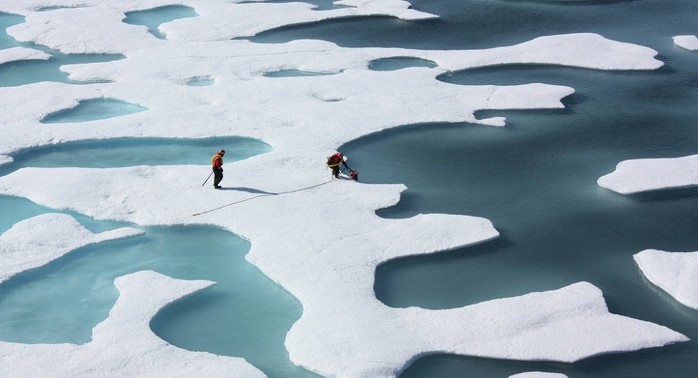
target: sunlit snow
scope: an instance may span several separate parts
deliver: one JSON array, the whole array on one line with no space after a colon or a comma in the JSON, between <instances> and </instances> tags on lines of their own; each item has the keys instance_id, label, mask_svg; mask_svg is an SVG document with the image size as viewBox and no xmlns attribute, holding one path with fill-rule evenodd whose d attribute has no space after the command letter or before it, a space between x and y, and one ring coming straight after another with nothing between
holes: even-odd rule
<instances>
[{"instance_id":1,"label":"sunlit snow","mask_svg":"<svg viewBox=\"0 0 698 378\"><path fill-rule=\"evenodd\" d=\"M673 37L673 40L676 45L684 48L690 50L698 50L698 38L694 35L682 35Z\"/></svg>"},{"instance_id":2,"label":"sunlit snow","mask_svg":"<svg viewBox=\"0 0 698 378\"><path fill-rule=\"evenodd\" d=\"M678 301L691 308L698 310L698 252L668 252L656 250L645 250L635 255L634 259L647 279L655 285L662 289Z\"/></svg>"},{"instance_id":3,"label":"sunlit snow","mask_svg":"<svg viewBox=\"0 0 698 378\"><path fill-rule=\"evenodd\" d=\"M698 155L693 155L677 158L640 159L624 161L618 164L615 171L603 176L597 180L599 185L622 194L628 194L646 191L665 189L692 187L698 186Z\"/></svg>"}]
</instances>

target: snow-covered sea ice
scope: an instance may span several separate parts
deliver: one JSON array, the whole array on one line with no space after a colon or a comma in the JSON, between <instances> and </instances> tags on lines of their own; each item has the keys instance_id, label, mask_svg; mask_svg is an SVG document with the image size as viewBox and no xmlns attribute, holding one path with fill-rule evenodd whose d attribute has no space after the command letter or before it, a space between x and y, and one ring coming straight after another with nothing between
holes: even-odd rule
<instances>
[{"instance_id":1,"label":"snow-covered sea ice","mask_svg":"<svg viewBox=\"0 0 698 378\"><path fill-rule=\"evenodd\" d=\"M128 221L144 227L160 225L204 225L222 228L251 241L247 260L299 300L303 307L302 317L290 328L285 343L291 362L324 376L395 376L422 355L448 353L491 358L572 362L604 353L630 351L687 341L687 336L660 325L610 312L600 289L588 282L450 309L392 308L376 299L373 287L377 265L406 256L437 254L500 237L496 224L482 217L452 214L421 214L405 219L381 219L375 211L396 205L406 186L369 184L347 180L331 181L322 164L325 156L347 141L399 126L432 122L469 122L504 127L505 117L477 118L478 110L563 109L562 100L576 91L569 86L540 83L466 86L441 82L436 77L447 72L505 64L556 65L598 70L656 70L663 66L654 49L589 33L536 36L522 43L476 50L438 50L391 48L350 48L318 39L276 44L255 43L242 38L280 27L353 17L385 16L412 22L439 18L399 0L345 1L323 11L304 3L186 1L186 17L163 23L128 22L127 14L179 5L167 0L85 2L24 0L0 5L0 11L24 16L24 22L8 27L8 34L17 41L36 43L65 54L111 54L124 58L59 67L70 79L0 87L5 106L0 125L0 161L11 167L11 156L36 148L71 142L136 138L254 138L272 146L269 152L238 161L226 161L226 190L206 192L200 183L209 171L207 165L148 164L120 167L23 167L0 178L0 194L27 198L49 208L73 211L100 220ZM149 321L165 306L214 284L210 281L173 279L157 272L143 271L116 278L120 296L108 317L94 328L91 341L81 345L0 343L2 365L18 375L30 375L38 365L43 372L66 376L95 372L124 375L155 374L262 375L262 369L241 358L187 351L167 343L151 331ZM2 257L14 263L3 266L2 278L40 266L86 244L141 234L133 228L93 234L66 215L44 215L20 222L0 237ZM0 51L0 64L48 59L46 54L12 46ZM75 118L63 117L94 102L120 105L119 111L106 117L80 114ZM401 59L431 63L385 70L376 70L375 61ZM310 72L314 75L270 75L276 72ZM30 231L38 226L51 232L36 234ZM35 185L37 176L50 185Z\"/></svg>"}]
</instances>

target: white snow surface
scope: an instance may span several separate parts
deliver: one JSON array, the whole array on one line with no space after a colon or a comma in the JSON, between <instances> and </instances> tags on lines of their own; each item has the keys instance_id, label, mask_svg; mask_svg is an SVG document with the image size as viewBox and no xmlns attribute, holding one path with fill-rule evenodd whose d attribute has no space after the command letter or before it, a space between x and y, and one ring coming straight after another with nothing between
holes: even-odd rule
<instances>
[{"instance_id":1,"label":"white snow surface","mask_svg":"<svg viewBox=\"0 0 698 378\"><path fill-rule=\"evenodd\" d=\"M93 377L97 376L106 377L114 376L127 377L228 377L232 376L249 377L261 377L265 375L241 358L219 356L209 353L183 350L167 343L152 333L149 323L159 310L170 303L213 284L209 281L187 281L174 279L152 271L143 271L116 278L115 283L120 295L106 320L98 324L93 330L91 341L83 345L67 344L19 344L0 341L0 359L5 375L15 377Z\"/></svg>"},{"instance_id":2,"label":"white snow surface","mask_svg":"<svg viewBox=\"0 0 698 378\"><path fill-rule=\"evenodd\" d=\"M601 177L596 181L599 185L622 194L629 194L654 190L693 187L698 186L698 155L693 155L677 158L637 159L623 161L617 165L615 171Z\"/></svg>"},{"instance_id":3,"label":"white snow surface","mask_svg":"<svg viewBox=\"0 0 698 378\"><path fill-rule=\"evenodd\" d=\"M0 284L18 273L44 265L80 247L105 241L136 236L143 234L140 230L127 227L96 234L89 231L70 215L50 213L35 217L19 222L0 236Z\"/></svg>"},{"instance_id":4,"label":"white snow surface","mask_svg":"<svg viewBox=\"0 0 698 378\"><path fill-rule=\"evenodd\" d=\"M344 48L328 42L304 40L280 44L257 44L235 38L286 25L353 16L387 15L413 21L436 16L409 9L403 1L343 0L352 7L318 12L306 4L237 3L225 0L145 1L19 0L0 4L0 10L25 15L27 22L7 29L13 37L72 53L120 53L125 60L60 67L74 79L93 83L84 85L45 82L0 89L3 107L0 129L0 155L9 156L23 149L70 141L132 137L199 137L246 136L261 139L273 147L272 152L225 165L224 191L200 187L210 170L205 156L201 166L145 166L103 169L73 168L24 168L0 178L0 194L22 196L51 208L70 209L100 219L124 220L142 225L207 224L222 227L252 241L247 259L302 302L303 315L286 336L291 361L326 376L395 376L413 360L430 353L444 352L494 358L572 361L607 352L627 351L685 341L686 337L662 326L609 313L599 289L584 282L555 290L443 310L388 307L375 298L373 284L376 265L407 255L438 253L496 238L499 233L487 219L460 215L422 214L406 219L382 219L374 211L397 204L404 185L368 185L348 180L330 181L323 159L345 142L392 127L433 122L468 122L504 126L504 118L476 119L473 113L483 109L562 108L561 99L573 93L573 88L539 83L511 86L448 84L435 79L441 73L478 67L520 63L562 65L605 70L650 70L662 66L653 49L609 40L594 33L546 36L513 46L457 51L386 48ZM72 376L86 374L149 375L152 365L127 365L132 356L157 354L151 362L176 361L165 373L191 372L180 366L192 357L156 338L144 324L160 307L207 284L184 283L152 273L138 273L118 280L122 294L109 319L95 328L93 342L81 346L2 344L2 364L20 372L38 359L42 368ZM42 117L94 98L113 98L145 106L148 111L97 121L57 124L41 124ZM160 25L168 39L158 41L141 26L123 24L124 12L178 3L194 8L199 16ZM376 72L367 69L372 60L393 57L413 57L434 61L439 67ZM247 377L249 365L202 353L195 366L211 373L223 371ZM290 69L328 73L333 75L271 78L264 73ZM205 87L184 86L193 77L211 77L216 84ZM137 287L159 289L141 298ZM44 5L73 7L36 12ZM51 185L33 185L36 176ZM250 193L249 189L273 193L265 196ZM361 165L361 156L351 160Z\"/></svg>"},{"instance_id":5,"label":"white snow surface","mask_svg":"<svg viewBox=\"0 0 698 378\"><path fill-rule=\"evenodd\" d=\"M698 311L698 252L669 252L651 249L647 249L634 255L634 259L644 275L647 279L673 297L679 302Z\"/></svg>"},{"instance_id":6,"label":"white snow surface","mask_svg":"<svg viewBox=\"0 0 698 378\"><path fill-rule=\"evenodd\" d=\"M698 50L698 38L694 35L681 35L679 36L674 36L673 38L674 44L678 46L690 50L694 50L692 51Z\"/></svg>"}]
</instances>

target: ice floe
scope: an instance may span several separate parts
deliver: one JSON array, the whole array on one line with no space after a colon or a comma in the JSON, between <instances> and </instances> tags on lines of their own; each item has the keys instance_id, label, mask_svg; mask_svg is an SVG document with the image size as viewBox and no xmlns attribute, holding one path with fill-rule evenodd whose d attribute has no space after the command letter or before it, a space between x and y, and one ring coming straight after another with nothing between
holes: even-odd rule
<instances>
[{"instance_id":1,"label":"ice floe","mask_svg":"<svg viewBox=\"0 0 698 378\"><path fill-rule=\"evenodd\" d=\"M0 236L0 283L21 272L42 266L78 248L88 245L110 240L125 238L141 235L142 231L132 228L122 228L97 234L92 233L71 216L63 214L52 213L38 216L19 222Z\"/></svg>"},{"instance_id":2,"label":"ice floe","mask_svg":"<svg viewBox=\"0 0 698 378\"><path fill-rule=\"evenodd\" d=\"M698 252L671 252L649 249L634 255L634 259L647 279L673 297L679 302L698 311Z\"/></svg>"},{"instance_id":3,"label":"ice floe","mask_svg":"<svg viewBox=\"0 0 698 378\"><path fill-rule=\"evenodd\" d=\"M597 181L599 185L622 194L626 194L663 189L693 187L698 185L698 155L693 155L677 158L637 159L624 161L618 164L615 171L601 177Z\"/></svg>"},{"instance_id":4,"label":"ice floe","mask_svg":"<svg viewBox=\"0 0 698 378\"><path fill-rule=\"evenodd\" d=\"M698 50L698 38L694 35L681 35L673 37L674 44L680 47L690 50Z\"/></svg>"},{"instance_id":5,"label":"ice floe","mask_svg":"<svg viewBox=\"0 0 698 378\"><path fill-rule=\"evenodd\" d=\"M50 376L56 377L81 376L153 376L186 377L196 376L217 377L241 376L248 377L264 377L261 372L241 358L219 356L209 353L188 351L172 346L152 333L149 324L153 316L166 305L213 284L209 281L190 281L178 280L150 271L142 271L117 278L115 282L120 294L107 319L94 328L91 341L83 345L67 344L20 344L0 341L0 359L5 373L15 377Z\"/></svg>"},{"instance_id":6,"label":"ice floe","mask_svg":"<svg viewBox=\"0 0 698 378\"><path fill-rule=\"evenodd\" d=\"M22 41L32 41L66 53L122 53L125 60L62 67L72 79L94 83L85 85L43 82L0 89L4 107L0 127L0 155L9 156L22 149L70 141L127 137L219 137L235 135L261 139L274 147L270 153L225 165L224 191L200 187L210 170L207 165L153 166L102 169L80 168L24 168L0 178L0 193L25 197L52 208L69 209L100 219L124 220L143 225L201 224L221 226L252 241L247 259L300 300L304 312L285 340L292 362L327 376L395 376L415 359L430 353L453 353L495 358L572 361L607 352L628 351L686 341L686 337L662 326L609 313L600 290L586 282L555 290L490 301L457 309L390 308L374 298L373 283L376 266L402 256L442 252L496 238L500 234L487 219L460 215L422 214L406 219L382 219L375 211L398 203L404 185L366 185L348 180L331 181L323 158L346 141L393 127L434 122L470 122L502 126L505 118L476 119L477 110L563 108L562 99L575 91L569 87L539 83L511 86L462 86L439 82L435 77L449 71L505 64L548 64L607 70L650 70L663 66L654 50L588 33L541 37L517 45L478 50L440 51L387 48L344 48L328 42L303 40L280 44L256 44L239 38L274 28L329 19L377 15L413 20L436 17L410 8L408 3L396 0L347 0L338 3L349 7L317 12L305 3L239 3L223 0L155 1L48 1L24 0L0 5L0 10L24 15L27 22L7 28L10 35ZM23 375L32 364L67 376L96 372L123 375L216 375L222 370L241 377L259 373L241 360L179 350L155 337L146 325L160 307L211 283L178 281L147 271L117 279L121 295L108 320L95 327L93 341L84 345L46 345L0 344L3 365ZM102 120L46 125L39 121L48 114L74 107L83 100L112 98L147 107L148 111ZM166 40L155 39L144 26L124 24L124 13L178 3L194 8L198 16L161 24ZM439 66L376 72L367 68L373 60L394 57L411 57L435 62ZM282 69L335 74L309 77L265 77ZM198 87L183 85L193 77L209 77L214 85ZM71 6L36 13L42 6ZM34 177L40 177L51 185L34 186Z\"/></svg>"}]
</instances>

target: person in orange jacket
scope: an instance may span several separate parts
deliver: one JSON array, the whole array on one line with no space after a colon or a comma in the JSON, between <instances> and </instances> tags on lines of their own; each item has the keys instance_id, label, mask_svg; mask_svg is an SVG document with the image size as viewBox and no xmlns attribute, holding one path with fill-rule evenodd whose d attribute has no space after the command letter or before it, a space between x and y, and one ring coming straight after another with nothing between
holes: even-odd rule
<instances>
[{"instance_id":1,"label":"person in orange jacket","mask_svg":"<svg viewBox=\"0 0 698 378\"><path fill-rule=\"evenodd\" d=\"M221 189L221 186L219 185L223 178L223 167L222 169L223 161L223 157L225 154L225 150L221 150L213 156L212 161L212 168L214 175L214 180L213 184L215 189Z\"/></svg>"}]
</instances>

